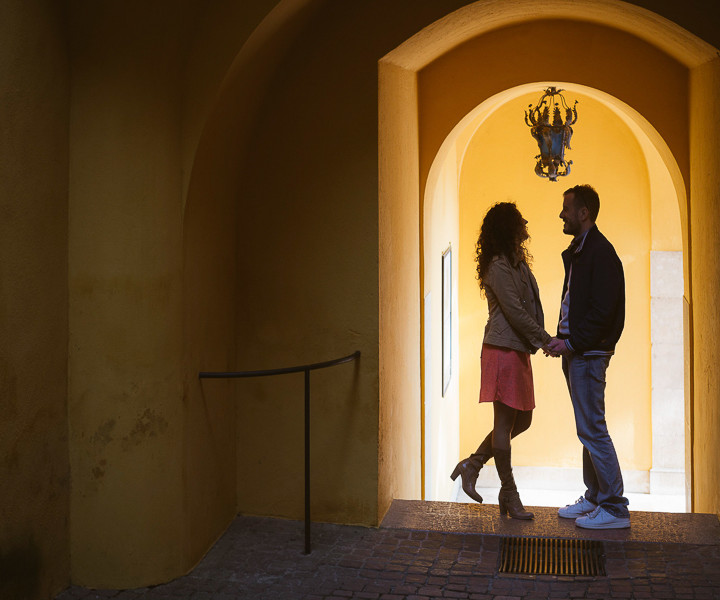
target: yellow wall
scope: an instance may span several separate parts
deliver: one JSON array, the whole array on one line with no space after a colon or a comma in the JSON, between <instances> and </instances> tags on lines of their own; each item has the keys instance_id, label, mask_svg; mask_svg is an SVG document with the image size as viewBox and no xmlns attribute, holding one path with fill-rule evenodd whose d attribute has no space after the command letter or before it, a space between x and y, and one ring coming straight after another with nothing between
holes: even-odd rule
<instances>
[{"instance_id":1,"label":"yellow wall","mask_svg":"<svg viewBox=\"0 0 720 600\"><path fill-rule=\"evenodd\" d=\"M563 276L560 253L571 240L563 234L559 215L564 190L579 183L592 183L602 197L598 226L614 244L626 268L627 323L608 375L607 404L608 423L624 469L648 470L651 466L649 269L650 265L650 190L647 168L642 149L627 126L613 111L591 98L569 89L565 94L567 100L578 100L578 121L567 158L573 160L571 174L555 183L537 177L533 171L537 146L523 120L523 111L541 95L541 85L536 93L523 95L502 105L485 120L475 132L467 148L462 167L460 182L461 262L460 266L461 356L461 457L473 451L492 426L492 410L486 405L477 406L480 376L479 359L487 310L486 299L479 294L474 259L474 246L485 211L497 201L515 201L529 223L533 271L538 281L546 317L546 330L555 335ZM559 360L552 360L539 353L533 357L537 407L533 427L513 444L515 464L533 466L580 467L581 461L580 447L576 437L573 416Z\"/></svg>"},{"instance_id":2,"label":"yellow wall","mask_svg":"<svg viewBox=\"0 0 720 600\"><path fill-rule=\"evenodd\" d=\"M693 192L690 216L692 264L692 318L694 334L692 356L694 376L690 426L693 430L693 490L695 501L693 507L694 511L720 513L720 475L717 466L720 455L720 442L718 434L720 427L720 373L717 366L719 360L717 339L720 334L720 314L717 301L717 291L720 287L720 263L717 259L720 224L718 208L720 204L720 159L716 150L720 132L720 116L717 99L720 94L720 60L716 58L695 71L691 80L692 115L691 124L692 153L691 186Z\"/></svg>"},{"instance_id":3,"label":"yellow wall","mask_svg":"<svg viewBox=\"0 0 720 600\"><path fill-rule=\"evenodd\" d=\"M197 3L197 29L190 38L184 85L186 96L182 115L183 147L183 282L184 422L186 438L183 445L185 521L185 570L196 562L238 512L254 505L248 498L263 492L269 500L261 509L273 515L288 496L266 480L268 476L276 477L276 470L260 467L260 481L251 481L238 469L246 469L250 461L263 461L261 442L274 439L272 419L248 421L247 381L198 380L198 371L228 371L254 367L238 355L237 322L249 308L245 300L250 293L247 283L238 284L237 232L239 215L248 201L241 191L245 174L238 168L248 151L247 135L267 84L305 19L312 2L286 2L263 1L248 3L214 3L208 8ZM303 394L296 384L284 408L297 410ZM301 510L302 487L292 495L292 515ZM296 442L301 428L293 422L292 454L296 455L303 447ZM278 471L297 468L297 461L279 466ZM251 253L261 265L264 252ZM248 452L246 444L258 443L258 449ZM274 366L285 357L277 357L270 366ZM250 421L252 437L245 434ZM248 351L258 349L254 341Z\"/></svg>"},{"instance_id":4,"label":"yellow wall","mask_svg":"<svg viewBox=\"0 0 720 600\"><path fill-rule=\"evenodd\" d=\"M20 0L2 2L0 25L0 270L0 493L0 598L29 600L52 597L69 582L69 536L68 517L70 493L66 406L67 391L67 237L69 69L62 7L53 0L27 3Z\"/></svg>"},{"instance_id":5,"label":"yellow wall","mask_svg":"<svg viewBox=\"0 0 720 600\"><path fill-rule=\"evenodd\" d=\"M459 206L458 187L459 161L463 156L452 146L435 165L436 171L431 174L423 209L423 350L425 379L423 389L425 450L424 454L426 482L425 500L447 500L448 476L457 461L459 440L457 433L459 428L459 388L461 367L458 289L460 271L458 266L462 250L459 233ZM450 355L450 376L446 390L443 390L444 306L443 255L449 248L451 252Z\"/></svg>"},{"instance_id":6,"label":"yellow wall","mask_svg":"<svg viewBox=\"0 0 720 600\"><path fill-rule=\"evenodd\" d=\"M379 286L378 319L379 332L388 332L379 337L379 428L378 451L378 517L386 512L394 498L413 498L421 495L421 374L421 340L418 325L420 321L420 239L418 190L417 137L415 129L417 121L417 84L415 76L382 61L379 66L379 146L378 169L380 178L378 217L379 246L378 279Z\"/></svg>"},{"instance_id":7,"label":"yellow wall","mask_svg":"<svg viewBox=\"0 0 720 600\"><path fill-rule=\"evenodd\" d=\"M631 106L652 124L675 154L682 173L687 177L687 92L688 72L684 66L638 38L606 26L581 21L573 22L550 19L520 23L492 31L459 44L423 68L419 74L419 87L421 146L420 150L421 178L425 178L439 148L456 123L483 101L504 90L536 81L563 81L576 83L600 90ZM562 30L566 46L575 49L560 61L538 66L536 59L536 41L545 38L547 30ZM606 44L599 45L591 43L599 35ZM481 70L469 70L469 65L483 65ZM625 62L626 68L618 70L615 65ZM623 58L627 56L635 57L631 64ZM663 78L654 77L657 72L663 72ZM661 103L654 100L659 97L666 99Z\"/></svg>"},{"instance_id":8,"label":"yellow wall","mask_svg":"<svg viewBox=\"0 0 720 600\"><path fill-rule=\"evenodd\" d=\"M303 118L308 107L304 100L317 86L310 76L313 61L322 50L310 26L294 50L293 60L278 66L276 85L282 85L283 93L267 98L256 115L247 143L253 151L246 156L240 180L233 189L239 209L236 255L238 273L237 322L238 367L244 369L274 368L328 360L361 350L361 362L311 373L313 517L319 520L370 523L376 519L377 489L377 289L362 284L377 273L373 255L379 241L374 228L378 207L367 202L361 193L364 185L354 161L336 165L333 177L321 182L311 180L339 153L344 137L307 152L305 141L320 134L328 138L341 127L359 133L375 126L374 115L358 115L350 122L346 116L341 88L335 91L335 98L316 98L313 108L319 118ZM302 375L252 380L238 386L238 506L239 512L299 517L303 514ZM278 474L282 473L282 486L278 486Z\"/></svg>"},{"instance_id":9,"label":"yellow wall","mask_svg":"<svg viewBox=\"0 0 720 600\"><path fill-rule=\"evenodd\" d=\"M183 282L184 293L183 314L184 341L183 356L184 381L183 412L184 438L182 448L184 513L184 565L190 566L217 537L217 532L225 527L236 513L236 452L237 440L235 388L234 382L221 380L199 381L197 372L211 370L234 370L236 366L236 352L234 336L236 294L235 235L235 199L226 193L222 181L214 177L205 160L195 166L189 198L199 189L213 198L212 204L188 201L184 215Z\"/></svg>"},{"instance_id":10,"label":"yellow wall","mask_svg":"<svg viewBox=\"0 0 720 600\"><path fill-rule=\"evenodd\" d=\"M172 50L179 45L179 15L170 16L158 3L135 22L123 6L94 5L92 9L74 11L71 17L73 78L70 137L69 262L69 428L73 482L71 510L73 581L80 584L141 585L173 577L184 562L183 434L181 248L180 158L178 140L177 59ZM154 51L159 29L166 32L162 52Z\"/></svg>"}]
</instances>

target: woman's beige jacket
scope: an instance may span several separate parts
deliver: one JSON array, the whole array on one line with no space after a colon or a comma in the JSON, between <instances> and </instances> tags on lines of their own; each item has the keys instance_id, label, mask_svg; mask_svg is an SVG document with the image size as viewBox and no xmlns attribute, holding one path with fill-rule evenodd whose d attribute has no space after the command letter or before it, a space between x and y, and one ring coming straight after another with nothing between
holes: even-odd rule
<instances>
[{"instance_id":1,"label":"woman's beige jacket","mask_svg":"<svg viewBox=\"0 0 720 600\"><path fill-rule=\"evenodd\" d=\"M489 316L485 331L483 343L533 353L550 341L551 337L544 329L544 316L536 280L525 261L519 261L514 264L504 255L494 257L483 280L485 293L488 301Z\"/></svg>"}]
</instances>

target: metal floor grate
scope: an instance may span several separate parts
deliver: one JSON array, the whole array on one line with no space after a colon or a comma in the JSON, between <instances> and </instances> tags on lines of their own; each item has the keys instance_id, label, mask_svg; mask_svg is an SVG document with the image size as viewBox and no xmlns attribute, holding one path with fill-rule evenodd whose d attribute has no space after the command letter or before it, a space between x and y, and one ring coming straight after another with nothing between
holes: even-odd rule
<instances>
[{"instance_id":1,"label":"metal floor grate","mask_svg":"<svg viewBox=\"0 0 720 600\"><path fill-rule=\"evenodd\" d=\"M514 537L503 537L500 544L499 565L499 573L560 575L579 576L605 576L605 558L602 542L587 540L548 538Z\"/></svg>"}]
</instances>

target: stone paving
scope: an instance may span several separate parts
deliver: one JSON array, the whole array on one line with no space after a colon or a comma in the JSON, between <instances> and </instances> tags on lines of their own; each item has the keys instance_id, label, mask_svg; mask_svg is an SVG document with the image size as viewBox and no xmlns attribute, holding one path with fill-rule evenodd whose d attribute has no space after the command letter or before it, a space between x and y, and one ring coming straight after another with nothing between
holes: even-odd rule
<instances>
[{"instance_id":1,"label":"stone paving","mask_svg":"<svg viewBox=\"0 0 720 600\"><path fill-rule=\"evenodd\" d=\"M597 577L524 576L499 574L496 570L501 536L476 531L469 533L388 527L372 528L314 523L312 527L312 553L304 556L304 531L302 522L259 517L239 516L196 568L188 575L166 584L134 590L90 590L74 586L57 596L56 600L90 600L112 598L116 600L163 600L176 599L199 600L431 600L442 598L477 600L501 600L565 598L612 599L720 599L720 543L678 543L604 539L607 576ZM485 504L484 510L496 508Z\"/></svg>"},{"instance_id":2,"label":"stone paving","mask_svg":"<svg viewBox=\"0 0 720 600\"><path fill-rule=\"evenodd\" d=\"M636 511L631 510L631 529L589 530L576 527L574 520L559 518L555 507L528 507L534 514L534 519L529 521L519 520L500 516L497 504L469 504L433 501L394 500L382 522L384 528L461 533L478 533L501 536L543 537L567 539L587 539L603 541L644 542L720 545L720 522L717 515L698 513L671 513Z\"/></svg>"}]
</instances>

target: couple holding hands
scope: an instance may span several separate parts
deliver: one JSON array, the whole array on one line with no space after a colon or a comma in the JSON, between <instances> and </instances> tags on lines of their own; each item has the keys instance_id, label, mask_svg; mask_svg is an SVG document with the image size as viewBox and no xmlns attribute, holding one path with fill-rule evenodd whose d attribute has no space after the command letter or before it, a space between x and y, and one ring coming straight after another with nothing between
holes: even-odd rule
<instances>
[{"instance_id":1,"label":"couple holding hands","mask_svg":"<svg viewBox=\"0 0 720 600\"><path fill-rule=\"evenodd\" d=\"M595 225L600 205L597 192L590 185L577 185L563 193L562 219L564 233L573 237L571 244L562 254L565 272L559 321L555 338L546 332L537 283L528 265L527 223L513 202L495 204L485 215L476 247L477 273L480 287L487 298L489 313L482 346L480 402L492 402L494 409L493 429L471 456L459 462L451 476L454 481L460 475L464 492L479 503L483 501L475 488L480 468L493 457L502 486L498 498L500 513L518 519L532 519L534 515L523 508L513 476L511 462L511 439L529 428L535 403L530 355L541 349L546 356L560 357L574 411L577 434L583 446L583 475L586 491L577 501L558 510L559 517L574 519L577 526L590 529L610 529L631 527L619 461L605 421L605 374L624 326L625 308L624 268L612 245Z\"/></svg>"}]
</instances>

